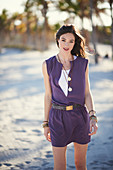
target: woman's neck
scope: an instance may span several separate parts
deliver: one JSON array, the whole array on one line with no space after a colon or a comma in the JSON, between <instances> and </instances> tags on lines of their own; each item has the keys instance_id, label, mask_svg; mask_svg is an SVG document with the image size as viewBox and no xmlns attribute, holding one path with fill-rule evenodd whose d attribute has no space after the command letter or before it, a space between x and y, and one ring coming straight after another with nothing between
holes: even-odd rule
<instances>
[{"instance_id":1,"label":"woman's neck","mask_svg":"<svg viewBox=\"0 0 113 170\"><path fill-rule=\"evenodd\" d=\"M59 52L58 55L61 61L62 60L64 62L68 62L73 60L73 55L70 53L65 54L61 52Z\"/></svg>"}]
</instances>

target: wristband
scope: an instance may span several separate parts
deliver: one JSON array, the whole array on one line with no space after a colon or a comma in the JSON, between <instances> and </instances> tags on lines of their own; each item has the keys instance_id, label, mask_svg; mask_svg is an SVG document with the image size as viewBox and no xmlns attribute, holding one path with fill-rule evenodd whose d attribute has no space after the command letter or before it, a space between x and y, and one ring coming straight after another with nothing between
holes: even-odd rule
<instances>
[{"instance_id":1,"label":"wristband","mask_svg":"<svg viewBox=\"0 0 113 170\"><path fill-rule=\"evenodd\" d=\"M90 110L89 113L90 115L90 112L93 112L95 115L96 111L94 110Z\"/></svg>"},{"instance_id":2,"label":"wristband","mask_svg":"<svg viewBox=\"0 0 113 170\"><path fill-rule=\"evenodd\" d=\"M98 120L97 122L97 117L95 115L91 115L93 116L90 116L90 120L94 119L96 122L97 124Z\"/></svg>"},{"instance_id":3,"label":"wristband","mask_svg":"<svg viewBox=\"0 0 113 170\"><path fill-rule=\"evenodd\" d=\"M48 127L49 127L49 124L47 123L43 123L42 126L43 128Z\"/></svg>"}]
</instances>

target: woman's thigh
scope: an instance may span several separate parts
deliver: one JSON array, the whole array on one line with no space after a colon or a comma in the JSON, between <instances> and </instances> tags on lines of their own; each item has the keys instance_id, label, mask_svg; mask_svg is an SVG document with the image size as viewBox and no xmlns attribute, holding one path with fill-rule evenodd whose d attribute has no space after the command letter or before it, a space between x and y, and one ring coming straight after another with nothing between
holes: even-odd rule
<instances>
[{"instance_id":1,"label":"woman's thigh","mask_svg":"<svg viewBox=\"0 0 113 170\"><path fill-rule=\"evenodd\" d=\"M66 170L66 152L67 146L63 147L56 147L52 146L54 161L54 170Z\"/></svg>"},{"instance_id":2,"label":"woman's thigh","mask_svg":"<svg viewBox=\"0 0 113 170\"><path fill-rule=\"evenodd\" d=\"M88 144L82 144L74 143L74 150L75 160L75 164L78 166L86 166L86 156L87 152Z\"/></svg>"}]
</instances>

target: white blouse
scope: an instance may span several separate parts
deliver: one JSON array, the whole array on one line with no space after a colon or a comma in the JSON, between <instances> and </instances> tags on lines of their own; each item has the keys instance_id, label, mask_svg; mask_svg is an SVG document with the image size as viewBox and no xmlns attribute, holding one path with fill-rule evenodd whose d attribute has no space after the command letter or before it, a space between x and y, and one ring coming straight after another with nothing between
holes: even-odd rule
<instances>
[{"instance_id":1,"label":"white blouse","mask_svg":"<svg viewBox=\"0 0 113 170\"><path fill-rule=\"evenodd\" d=\"M63 68L61 74L60 78L58 83L62 90L63 90L64 94L67 96L68 95L68 80L67 80L68 79L68 75L70 71L70 69L69 70L66 70L66 72L65 71ZM74 61L77 58L77 56L74 56ZM66 72L67 72L67 73ZM64 76L65 75L65 76ZM67 80L67 81L66 81Z\"/></svg>"}]
</instances>

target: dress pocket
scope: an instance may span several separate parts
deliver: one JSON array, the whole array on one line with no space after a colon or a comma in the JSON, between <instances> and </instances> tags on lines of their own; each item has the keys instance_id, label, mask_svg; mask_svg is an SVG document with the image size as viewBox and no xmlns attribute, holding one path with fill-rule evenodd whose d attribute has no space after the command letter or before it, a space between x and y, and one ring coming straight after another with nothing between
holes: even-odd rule
<instances>
[{"instance_id":1,"label":"dress pocket","mask_svg":"<svg viewBox=\"0 0 113 170\"><path fill-rule=\"evenodd\" d=\"M84 106L81 110L82 116L85 123L85 125L88 121L89 116L87 111L85 107Z\"/></svg>"}]
</instances>

